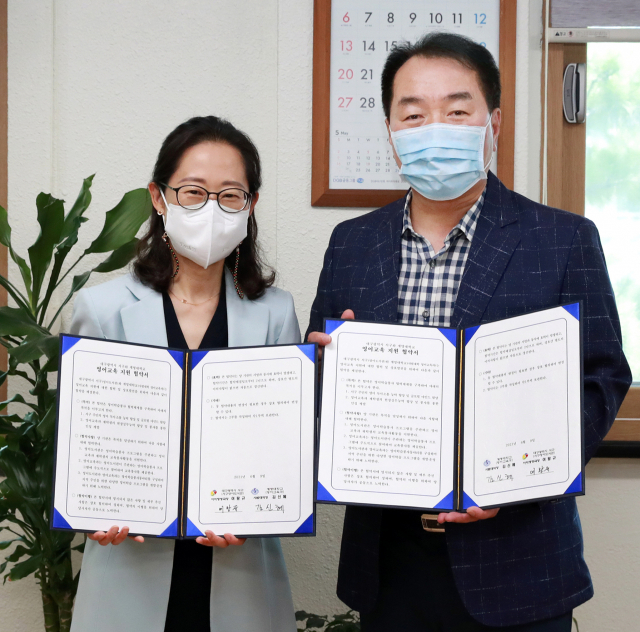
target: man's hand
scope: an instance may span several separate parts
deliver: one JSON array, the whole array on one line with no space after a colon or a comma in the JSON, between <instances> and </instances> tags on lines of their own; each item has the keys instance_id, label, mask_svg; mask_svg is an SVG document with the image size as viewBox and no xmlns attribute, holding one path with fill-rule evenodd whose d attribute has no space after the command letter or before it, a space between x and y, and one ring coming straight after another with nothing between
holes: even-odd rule
<instances>
[{"instance_id":1,"label":"man's hand","mask_svg":"<svg viewBox=\"0 0 640 632\"><path fill-rule=\"evenodd\" d=\"M317 343L319 347L318 352L319 357L321 360L322 356L323 347L331 343L331 335L320 332L311 332L308 337L308 342L313 343ZM356 318L352 309L346 309L341 316L342 319L348 319L352 320Z\"/></svg>"},{"instance_id":2,"label":"man's hand","mask_svg":"<svg viewBox=\"0 0 640 632\"><path fill-rule=\"evenodd\" d=\"M496 516L499 511L499 508L483 510L476 506L469 508L466 513L451 512L447 513L440 513L438 516L438 523L443 524L446 522L452 522L464 524L492 518Z\"/></svg>"}]
</instances>

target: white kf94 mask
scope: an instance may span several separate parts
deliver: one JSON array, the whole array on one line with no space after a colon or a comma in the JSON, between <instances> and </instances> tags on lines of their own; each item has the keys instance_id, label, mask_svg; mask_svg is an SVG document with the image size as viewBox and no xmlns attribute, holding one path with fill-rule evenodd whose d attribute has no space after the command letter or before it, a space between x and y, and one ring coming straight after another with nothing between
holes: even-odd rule
<instances>
[{"instance_id":1,"label":"white kf94 mask","mask_svg":"<svg viewBox=\"0 0 640 632\"><path fill-rule=\"evenodd\" d=\"M227 212L223 211L215 200L209 199L203 207L197 210L190 210L174 204L168 204L162 191L160 191L168 212L163 217L166 232L175 251L206 269L210 265L227 257L246 237L250 210Z\"/></svg>"}]
</instances>

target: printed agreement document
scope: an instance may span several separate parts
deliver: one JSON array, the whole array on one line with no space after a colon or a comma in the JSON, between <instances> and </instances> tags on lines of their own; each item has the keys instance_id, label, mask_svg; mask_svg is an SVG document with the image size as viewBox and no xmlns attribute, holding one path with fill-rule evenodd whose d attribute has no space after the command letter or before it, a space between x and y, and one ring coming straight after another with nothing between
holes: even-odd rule
<instances>
[{"instance_id":1,"label":"printed agreement document","mask_svg":"<svg viewBox=\"0 0 640 632\"><path fill-rule=\"evenodd\" d=\"M59 371L55 474L51 527L91 532L108 529L113 525L128 526L132 534L174 538L194 538L207 531L245 536L312 534L314 530L314 485L316 345L287 345L185 352L176 350L62 335Z\"/></svg>"},{"instance_id":2,"label":"printed agreement document","mask_svg":"<svg viewBox=\"0 0 640 632\"><path fill-rule=\"evenodd\" d=\"M465 329L440 328L326 319L325 328L333 342L324 349L317 501L328 502L462 511L471 506L490 507L584 493L580 305L570 304Z\"/></svg>"}]
</instances>

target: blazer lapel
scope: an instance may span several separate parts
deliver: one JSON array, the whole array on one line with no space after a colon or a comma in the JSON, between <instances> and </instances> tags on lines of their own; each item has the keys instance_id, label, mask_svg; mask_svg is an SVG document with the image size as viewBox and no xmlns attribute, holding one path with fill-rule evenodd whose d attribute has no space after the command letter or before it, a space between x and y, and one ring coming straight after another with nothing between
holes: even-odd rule
<instances>
[{"instance_id":1,"label":"blazer lapel","mask_svg":"<svg viewBox=\"0 0 640 632\"><path fill-rule=\"evenodd\" d=\"M168 343L167 338L162 295L151 288L145 286L131 278L127 284L129 289L139 301L124 308L120 312L126 339L128 342L166 347Z\"/></svg>"},{"instance_id":2,"label":"blazer lapel","mask_svg":"<svg viewBox=\"0 0 640 632\"><path fill-rule=\"evenodd\" d=\"M232 276L229 270L225 266L225 280L228 329L228 347L251 346L257 346L268 344L269 310L265 305L258 301L251 301L246 298L240 299L236 292Z\"/></svg>"},{"instance_id":3,"label":"blazer lapel","mask_svg":"<svg viewBox=\"0 0 640 632\"><path fill-rule=\"evenodd\" d=\"M519 209L512 193L490 172L484 204L480 214L457 297L451 324L453 326L471 326L479 323L512 256L521 239L518 216Z\"/></svg>"},{"instance_id":4,"label":"blazer lapel","mask_svg":"<svg viewBox=\"0 0 640 632\"><path fill-rule=\"evenodd\" d=\"M126 286L139 301L122 309L121 314L126 341L159 346L168 346L162 295L131 278ZM240 299L236 292L231 273L225 267L225 282L228 328L228 347L264 345L267 341L269 322L269 309L260 302Z\"/></svg>"},{"instance_id":5,"label":"blazer lapel","mask_svg":"<svg viewBox=\"0 0 640 632\"><path fill-rule=\"evenodd\" d=\"M398 307L398 285L400 262L401 237L403 221L403 215L406 195L389 214L385 215L384 219L376 229L377 242L372 249L372 260L375 265L370 268L369 273L372 277L367 286L372 288L372 306L376 322L396 322Z\"/></svg>"}]
</instances>

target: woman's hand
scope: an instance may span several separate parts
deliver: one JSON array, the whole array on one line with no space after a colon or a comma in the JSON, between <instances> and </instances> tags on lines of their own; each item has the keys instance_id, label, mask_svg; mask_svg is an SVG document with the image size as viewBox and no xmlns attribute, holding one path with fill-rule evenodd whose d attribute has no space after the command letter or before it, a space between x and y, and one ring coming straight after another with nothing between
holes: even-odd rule
<instances>
[{"instance_id":1,"label":"woman's hand","mask_svg":"<svg viewBox=\"0 0 640 632\"><path fill-rule=\"evenodd\" d=\"M447 513L440 513L438 517L438 523L442 524L446 522L465 523L469 523L492 518L496 516L499 511L499 508L483 510L478 507L469 507L466 513L451 512Z\"/></svg>"},{"instance_id":2,"label":"woman's hand","mask_svg":"<svg viewBox=\"0 0 640 632\"><path fill-rule=\"evenodd\" d=\"M319 346L318 351L318 355L319 359L322 359L322 355L323 347L331 343L332 339L330 335L325 333L319 332L311 332L306 340L311 343L317 343ZM355 316L353 310L347 308L340 317L343 319L355 320Z\"/></svg>"},{"instance_id":3,"label":"woman's hand","mask_svg":"<svg viewBox=\"0 0 640 632\"><path fill-rule=\"evenodd\" d=\"M238 538L231 534L226 534L222 537L215 535L210 529L204 532L206 537L201 536L195 539L197 543L205 546L225 548L231 545L234 546L240 546L246 542L246 538Z\"/></svg>"},{"instance_id":4,"label":"woman's hand","mask_svg":"<svg viewBox=\"0 0 640 632\"><path fill-rule=\"evenodd\" d=\"M129 527L123 527L121 531L118 526L112 526L107 532L99 531L92 534L88 534L88 538L91 540L96 541L102 546L106 546L110 544L119 545L128 537L133 540L140 543L144 542L144 536L128 536L129 531Z\"/></svg>"}]
</instances>

